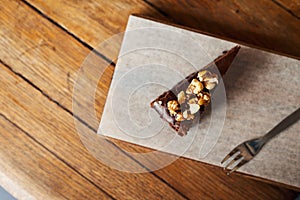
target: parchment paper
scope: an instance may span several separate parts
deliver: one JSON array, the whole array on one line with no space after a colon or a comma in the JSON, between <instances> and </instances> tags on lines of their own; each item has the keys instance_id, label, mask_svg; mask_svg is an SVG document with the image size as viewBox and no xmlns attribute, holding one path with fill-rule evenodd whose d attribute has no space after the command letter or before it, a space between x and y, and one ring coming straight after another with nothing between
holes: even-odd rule
<instances>
[{"instance_id":1,"label":"parchment paper","mask_svg":"<svg viewBox=\"0 0 300 200\"><path fill-rule=\"evenodd\" d=\"M99 128L98 133L115 138L159 150L220 166L221 161L235 146L244 141L264 134L300 106L300 61L294 59L243 46L223 80L225 86L226 96L215 96L223 102L217 102L217 106L202 120L198 127L194 127L186 137L179 137L159 117L149 106L150 102L163 92L171 87L190 73L205 66L224 51L236 45L230 42L134 16L130 16L116 67ZM300 124L299 122L283 132L266 145L262 151L250 162L239 169L239 171L252 175L298 187L300 186L300 156L299 151L300 135Z\"/></svg>"}]
</instances>

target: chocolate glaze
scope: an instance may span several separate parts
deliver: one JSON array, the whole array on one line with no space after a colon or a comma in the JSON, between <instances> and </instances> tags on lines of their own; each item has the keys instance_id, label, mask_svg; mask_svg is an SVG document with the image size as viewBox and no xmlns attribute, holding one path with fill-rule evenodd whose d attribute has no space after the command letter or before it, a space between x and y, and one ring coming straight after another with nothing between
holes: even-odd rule
<instances>
[{"instance_id":1,"label":"chocolate glaze","mask_svg":"<svg viewBox=\"0 0 300 200\"><path fill-rule=\"evenodd\" d=\"M159 114L162 119L169 123L169 124L178 134L182 136L186 135L190 127L197 122L199 122L200 117L204 110L202 105L200 109L200 114L196 115L193 120L188 120L180 122L176 121L174 116L170 115L169 111L167 108L167 103L172 100L177 100L177 94L181 91L185 91L188 86L193 79L197 77L198 72L207 69L212 72L216 71L214 67L216 65L219 71L222 76L226 73L239 50L240 46L238 45L228 51L223 51L223 54L215 59L214 61L210 63L202 69L191 74L184 79L178 83L171 89L167 91L160 95L160 96L150 103L150 106Z\"/></svg>"}]
</instances>

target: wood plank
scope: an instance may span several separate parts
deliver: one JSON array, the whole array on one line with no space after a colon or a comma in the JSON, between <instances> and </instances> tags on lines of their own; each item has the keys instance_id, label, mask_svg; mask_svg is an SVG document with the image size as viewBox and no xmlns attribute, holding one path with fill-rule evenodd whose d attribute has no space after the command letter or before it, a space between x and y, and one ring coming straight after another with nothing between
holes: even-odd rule
<instances>
[{"instance_id":1,"label":"wood plank","mask_svg":"<svg viewBox=\"0 0 300 200\"><path fill-rule=\"evenodd\" d=\"M31 81L37 86L46 94L67 109L72 110L72 99L73 85L76 79L77 73L81 64L90 51L79 42L70 36L64 31L57 27L34 11L23 3L18 1L11 1L4 6L4 4L1 5L1 16L0 33L2 37L0 40L0 59L12 67L16 72L20 73L26 78ZM109 82L113 72L112 66L106 70L106 75L103 76L102 82ZM99 59L99 65L104 66L109 65L109 63ZM105 90L97 92L107 92L108 86L99 88ZM13 13L18 11L18 16Z\"/></svg>"},{"instance_id":2,"label":"wood plank","mask_svg":"<svg viewBox=\"0 0 300 200\"><path fill-rule=\"evenodd\" d=\"M22 2L19 4L13 1L5 4L1 18L4 25L1 29L5 35L1 40L1 59L7 63L16 71L36 85L49 97L68 109L71 110L71 98L74 80L76 77L76 71L89 51L79 43L64 32L54 26L27 7ZM218 194L215 185L222 184L223 192L218 195L228 197L233 196L247 198L247 194L252 195L257 190L265 196L271 195L271 198L278 194L279 198L283 195L287 195L291 194L287 190L278 191L276 187L271 186L254 181L249 181L240 177L231 181L235 184L229 185L227 177L216 178L215 172L215 168L212 169L200 163L180 159L170 166L156 173L187 196L193 198L203 196L207 197L213 193ZM23 113L17 117L7 109L6 111L10 113L10 117L14 120L17 118L19 123L35 133L35 136L41 140L40 135L36 131L40 129L49 134L51 133L52 137L56 136L57 125L69 128L63 128L60 133L65 136L65 131L72 135L68 140L73 141L76 136L75 131L72 127L72 118L68 117L63 120L56 120L52 122L53 118L52 113L58 109L57 107L47 110L46 114L40 114L37 107L32 116L31 108L37 105L27 105L25 110L19 105L14 103L6 106L23 109ZM88 163L91 165L80 169L89 175L88 177L100 186L108 184L105 188L111 186L118 187L119 178L115 184L108 182L107 178L91 175L90 170L98 166L96 159L88 162L73 158L72 163L79 168L77 161L81 163ZM127 178L120 182L124 184L128 182L136 183L132 179L143 179L150 180L146 183L150 185L156 183L160 189L155 194L163 194L164 187L152 180L148 174L147 176ZM131 145L116 140L117 145L122 145L122 148L133 151L144 151L145 149ZM113 69L109 69L107 74L103 79L107 83L106 87L101 87L103 92L107 91ZM34 121L38 119L38 124L36 128L30 128L31 121L21 121L22 116ZM145 192L133 190L134 194L130 194L130 196L141 194L148 195L146 190ZM97 109L100 113L104 104L104 100L100 100ZM36 94L34 93L25 98L29 103ZM60 111L58 111L59 119L62 119L67 115ZM241 192L246 189L249 182L253 190ZM64 149L69 149L68 142L63 142ZM51 148L57 147L56 143L46 144ZM160 162L153 158L148 164ZM40 121L40 118L46 115L52 116ZM9 96L7 102L13 102L14 98ZM127 194L128 192L119 192L115 195ZM18 11L19 15L13 15L14 10ZM109 172L109 178L113 177L112 172ZM240 180L243 180L243 186L240 186ZM124 185L120 190L127 190ZM44 106L40 105L40 109L44 110ZM65 156L67 162L69 160L69 156ZM98 183L102 178L103 184ZM213 181L212 176L218 181ZM138 184L145 183L141 180ZM206 183L211 186L206 188ZM202 175L207 173L207 177ZM180 174L179 178L176 174ZM45 138L42 138L46 143Z\"/></svg>"},{"instance_id":3,"label":"wood plank","mask_svg":"<svg viewBox=\"0 0 300 200\"><path fill-rule=\"evenodd\" d=\"M132 4L127 2L121 6L119 1L104 2L99 0L92 3L81 5L76 1L69 3L65 3L62 1L54 1L28 0L29 3L33 5L39 10L66 28L75 35L87 42L90 45L94 47L101 41L125 29L117 29L114 27L125 27L126 22L129 13L134 13L141 14L148 17L153 17L161 19L166 19L175 23L207 32L223 37L229 38L284 53L299 57L300 37L298 33L300 32L299 7L299 1L295 0L281 1L283 0L264 0L259 3L246 1L208 1L210 0L200 1L194 0L185 2L172 0L148 0L150 4L146 4L142 1L136 1ZM113 18L106 12L113 11L120 13L123 18L117 17ZM163 12L158 13L153 7ZM104 24L100 19L106 19ZM109 34L102 33L104 29ZM107 8L104 10L98 11L102 8ZM84 18L85 23L81 23ZM164 16L165 13L168 17Z\"/></svg>"},{"instance_id":4,"label":"wood plank","mask_svg":"<svg viewBox=\"0 0 300 200\"><path fill-rule=\"evenodd\" d=\"M163 11L178 24L197 29L219 36L229 38L273 50L283 53L295 56L300 57L300 53L298 50L300 47L300 20L272 1L270 0L264 0L259 3L252 1L211 1L207 0L203 1L198 1L194 0L185 2L172 0L149 0L155 7Z\"/></svg>"},{"instance_id":5,"label":"wood plank","mask_svg":"<svg viewBox=\"0 0 300 200\"><path fill-rule=\"evenodd\" d=\"M73 83L76 76L76 71L88 52L88 49L64 32L50 23L21 2L11 1L6 4L1 16L2 25L1 23L2 37L5 33L5 39L1 39L1 59L11 65L18 73L22 73L25 78L37 85L39 90L61 106L65 106L71 109L72 103L71 99ZM87 177L101 187L110 191L114 197L126 196L129 198L136 198L142 194L150 197L161 197L165 194L176 199L181 199L181 196L157 178L150 174L140 175L128 175L114 170L110 171L109 167L102 165L95 159L91 157L81 144L73 126L73 120L71 116L65 119L66 111L60 110L64 114L60 116L68 122L60 121L53 122L51 115L48 113L43 121L39 121L41 127L37 128L31 125L30 120L26 122L21 120L24 117L27 119L34 117L39 120L42 116L39 110L33 115L31 111L32 103L27 105L24 112L26 116L19 116L20 123L24 123L29 129L28 131L40 129L42 132L51 133L52 137L56 136L56 131L57 127L62 128L61 133L73 135L69 138L61 145L69 151L69 155L65 154L64 150L56 149L57 153L62 154L67 162L70 162L84 174L88 173ZM67 144L74 140L76 138L76 143L81 149L72 152L72 148ZM49 143L45 137L43 141L47 144L50 149L57 148L57 142ZM69 157L79 150L78 157L70 161ZM34 95L29 95L26 102L31 102ZM8 94L7 97L12 98L11 101L15 102L15 98ZM87 159L81 159L81 150L85 153L83 157ZM16 117L13 112L10 116L14 120ZM39 139L40 134L36 133L35 137ZM87 163L87 166L81 167L82 163ZM132 167L141 167L134 163ZM15 106L6 104L7 108ZM17 9L18 15L13 14ZM124 160L124 164L131 162ZM149 185L146 189L142 185ZM24 91L28 92L24 88L23 93L27 95ZM21 103L21 109L25 108ZM47 110L52 113L54 110ZM45 97L43 101L48 101ZM55 107L55 109L60 109L60 107ZM43 104L40 104L40 110ZM126 183L134 183L129 185ZM112 177L117 175L117 178ZM21 102L25 100L18 100ZM64 124L62 127L60 123ZM91 130L87 129L87 132Z\"/></svg>"},{"instance_id":6,"label":"wood plank","mask_svg":"<svg viewBox=\"0 0 300 200\"><path fill-rule=\"evenodd\" d=\"M2 31L1 36L6 36L1 41L1 59L10 65L17 73L21 73L24 78L35 84L42 93L61 106L71 110L72 106L72 90L75 77L81 63L84 59L89 50L63 31L55 26L23 3L16 1L7 1L7 4L1 8L1 22L2 20L1 29ZM157 178L151 174L139 175L124 175L120 172L118 173L110 171L103 173L118 176L118 178L100 178L94 174L90 175L91 179L103 187L111 191L114 188L118 188L119 192L114 192L114 195L119 196L126 195L132 198L142 194L149 196L160 196L166 194L177 199L181 198L179 194ZM73 126L73 119L70 114L69 118L64 119L68 122L63 126L61 131L66 135L69 131L77 140L77 145L83 148ZM53 122L50 114L44 120L39 122L43 125L42 132L50 133L58 129ZM97 168L99 164L97 160L93 159L91 164L82 169L87 173L93 168L97 169L96 173L102 170ZM26 114L25 119L32 118L31 108L32 104L28 106L24 112ZM50 144L44 140L50 148L56 148L57 144L55 142ZM40 121L41 113L37 111L34 116ZM54 109L60 109L63 114L60 118L69 114L57 107ZM28 103L36 100L29 100L35 96L34 94L27 99ZM150 185L145 189L142 187L134 188L140 185ZM74 162L87 163L78 158ZM8 98L12 98L11 101L15 100L14 96L8 94ZM141 167L133 162L132 167ZM58 151L64 155L64 150L58 149ZM30 132L37 129L28 127ZM123 187L115 186L123 182ZM110 167L99 165L107 170ZM15 119L14 113L11 113L11 118ZM135 183L131 185L126 186L126 183ZM63 145L67 149L71 148L67 145ZM124 164L132 162L124 160ZM40 138L38 134L33 137ZM66 130L65 125L70 129ZM74 141L72 138L67 141ZM25 123L20 118L20 122ZM57 134L52 134L53 138ZM13 14L17 11L18 15ZM108 70L110 75L112 71ZM88 154L87 150L83 151ZM29 127L30 122L27 121ZM79 152L78 156L82 156ZM71 162L67 158L67 162ZM110 179L115 181L110 182ZM155 186L151 187L152 183ZM89 159L92 159L90 155Z\"/></svg>"},{"instance_id":7,"label":"wood plank","mask_svg":"<svg viewBox=\"0 0 300 200\"><path fill-rule=\"evenodd\" d=\"M300 1L296 0L273 0L273 2L277 4L288 12L292 15L299 19L300 19Z\"/></svg>"},{"instance_id":8,"label":"wood plank","mask_svg":"<svg viewBox=\"0 0 300 200\"><path fill-rule=\"evenodd\" d=\"M198 199L205 196L208 199L253 199L253 197L264 200L269 199L279 199L283 200L288 199L294 199L298 193L280 187L252 179L246 178L241 174L237 173L233 174L229 177L225 174L221 168L205 164L195 163L195 161L181 158L171 165L162 170L158 170L157 174L162 177L176 188L184 187L180 191L189 191L188 197L191 199ZM164 171L171 171L177 176L172 176Z\"/></svg>"},{"instance_id":9,"label":"wood plank","mask_svg":"<svg viewBox=\"0 0 300 200\"><path fill-rule=\"evenodd\" d=\"M109 196L100 190L73 170L69 168L66 164L57 158L40 145L30 138L22 131L8 121L0 114L0 133L1 137L0 154L0 173L6 172L6 174L1 176L0 183L3 186L15 197L19 199L35 199L35 197L42 199L93 199L94 197L98 197L102 199L110 199Z\"/></svg>"},{"instance_id":10,"label":"wood plank","mask_svg":"<svg viewBox=\"0 0 300 200\"><path fill-rule=\"evenodd\" d=\"M85 42L94 47L104 40L107 39L113 35L124 31L126 26L129 15L133 13L142 13L153 17L158 16L164 18L161 14L142 0L126 0L118 1L120 0L104 1L99 0L93 1L74 1L52 0L48 1L38 0L28 0L27 2L29 3L72 33Z\"/></svg>"},{"instance_id":11,"label":"wood plank","mask_svg":"<svg viewBox=\"0 0 300 200\"><path fill-rule=\"evenodd\" d=\"M5 87L0 87L1 99L0 97L1 113L16 124L22 129L56 155L62 160L90 180L96 185L101 188L115 198L120 199L124 197L131 199L137 199L143 195L149 199L160 198L167 196L171 199L184 199L178 193L150 173L140 174L131 174L114 170L92 157L82 144L73 125L73 119L71 115L63 110L56 104L48 100L45 96L35 89L29 84L13 73L5 67L1 66L0 75L0 84ZM133 169L141 167L134 162L127 161L120 156L121 164L129 163ZM48 189L57 190L50 180ZM27 141L19 141L25 145L29 145ZM102 147L105 148L113 149L106 145ZM29 162L27 157L23 162ZM107 155L109 160L111 155L108 153ZM9 167L13 167L12 163L9 163ZM36 166L38 171L41 166ZM24 176L20 172L19 177ZM90 129L84 130L88 133ZM116 153L113 155L119 157Z\"/></svg>"},{"instance_id":12,"label":"wood plank","mask_svg":"<svg viewBox=\"0 0 300 200\"><path fill-rule=\"evenodd\" d=\"M296 197L298 189L294 188L286 189L288 186L268 181L263 181L254 177L247 176L246 179L244 174L239 173L235 173L228 177L224 172L222 168L204 163L185 158L180 158L166 167L156 171L154 173L161 177L171 185L185 195L190 199L197 199L201 198L212 199L253 199L253 197L264 200L269 199L271 200L276 199L280 200L293 199ZM133 152L139 152L143 153L152 151L151 149L136 147L134 148L132 144L120 143L117 140L111 139L124 149ZM147 166L160 165L163 159L169 159L170 155L164 158L163 156L157 157L148 157L149 160L142 159L141 162Z\"/></svg>"}]
</instances>

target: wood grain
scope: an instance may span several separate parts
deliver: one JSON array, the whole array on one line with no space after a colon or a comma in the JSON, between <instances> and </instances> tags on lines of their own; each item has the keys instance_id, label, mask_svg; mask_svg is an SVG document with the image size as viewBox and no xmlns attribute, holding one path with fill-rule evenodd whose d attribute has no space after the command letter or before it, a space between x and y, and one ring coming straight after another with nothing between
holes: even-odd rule
<instances>
[{"instance_id":1,"label":"wood grain","mask_svg":"<svg viewBox=\"0 0 300 200\"><path fill-rule=\"evenodd\" d=\"M271 0L265 0L258 2L244 0L240 1L205 1L198 1L194 0L190 1L158 0L149 0L154 6L168 14L169 18L173 19L178 24L197 29L223 37L229 38L273 50L283 53L295 56L300 57L299 49L300 45L300 19L294 16L289 12ZM287 9L293 9L297 1L287 1L286 6L291 6L291 8L287 7Z\"/></svg>"},{"instance_id":2,"label":"wood grain","mask_svg":"<svg viewBox=\"0 0 300 200\"><path fill-rule=\"evenodd\" d=\"M1 105L5 105L1 111L11 120L52 151L88 179L107 192L115 198L121 198L125 196L129 198L137 198L142 195L151 198L182 199L178 193L152 174L126 174L111 169L90 156L81 144L73 126L73 119L70 112L72 105L72 90L79 66L89 52L87 47L67 32L43 17L21 1L5 1L5 6L1 6L1 32L0 46L1 50L0 57L16 74L6 70L1 78L2 84L10 88L1 88ZM292 197L292 192L262 183L246 179L238 175L230 181L222 175L219 169L196 162L180 159L172 165L154 173L157 175L185 196L192 199L202 197L210 198L215 195L221 198L233 196L239 198L249 198L257 193L264 197L270 197L281 199L285 196ZM99 85L100 92L107 93L113 69L112 65L106 71ZM118 141L114 142L126 150L137 152L145 151L146 149ZM106 97L97 99L97 112L101 114ZM159 160L143 160L144 165L159 164ZM129 163L138 168L142 166L133 163L128 160ZM119 21L114 21L116 26L123 23ZM49 3L49 13L53 12ZM22 79L14 75L18 74L24 78ZM85 27L85 23L81 23L79 26ZM97 42L98 38L89 40ZM79 36L85 38L86 33ZM87 127L87 133L92 132ZM221 189L215 187L221 184ZM97 6L101 7L102 0ZM123 19L124 26L127 19ZM75 12L74 10L64 17ZM90 34L96 36L97 32ZM69 9L67 4L64 9ZM82 8L76 7L76 11ZM65 20L66 24L71 20ZM61 19L57 18L59 24ZM29 83L24 83L25 79ZM13 14L17 11L18 15ZM215 173L216 169L220 172Z\"/></svg>"},{"instance_id":3,"label":"wood grain","mask_svg":"<svg viewBox=\"0 0 300 200\"><path fill-rule=\"evenodd\" d=\"M0 54L1 60L13 68L16 72L21 74L35 85L51 99L69 110L72 110L72 99L73 85L76 79L77 73L82 63L90 51L90 50L83 45L64 31L57 27L46 19L45 19L29 7L23 3L18 1L12 1L1 7L1 35L0 44L1 52ZM109 83L113 72L113 67L111 66L106 71L100 83ZM99 59L99 66L107 67L110 64L105 61ZM108 88L108 84L104 87L99 87L99 92L106 92ZM14 11L18 11L18 15L14 15Z\"/></svg>"},{"instance_id":4,"label":"wood grain","mask_svg":"<svg viewBox=\"0 0 300 200\"><path fill-rule=\"evenodd\" d=\"M26 82L5 67L1 66L0 75L0 84L4 86L0 90L1 96L0 101L1 109L1 113L20 127L38 142L79 173L88 179L94 184L105 191L114 198L121 199L125 197L129 199L137 199L142 195L146 195L149 199L162 198L167 195L170 199L184 199L178 193L156 177L149 173L141 174L131 174L114 170L92 157L89 153L83 146L73 126L73 119L71 115L66 112L53 102L49 101L46 97ZM120 156L121 161L120 164L130 164L132 169L141 167L135 163ZM48 184L49 190L56 190L55 185ZM25 141L19 141L31 148L33 148ZM51 179L52 174L48 174L45 178ZM105 148L113 149L107 145L102 147ZM19 178L22 178L22 174L19 172ZM91 129L84 130L88 133ZM108 158L112 155L107 154ZM24 166L23 170L28 169ZM65 192L69 192L66 188Z\"/></svg>"},{"instance_id":5,"label":"wood grain","mask_svg":"<svg viewBox=\"0 0 300 200\"><path fill-rule=\"evenodd\" d=\"M73 34L89 45L95 48L99 43L113 35L124 31L126 26L129 15L133 13L142 13L153 17L158 16L162 17L162 15L156 10L143 1L139 0L125 0L121 1L117 0L105 1L98 0L92 1L84 1L70 0L72 1L54 0L47 1L39 0L28 0L28 2L50 18L57 22L60 25L64 27Z\"/></svg>"},{"instance_id":6,"label":"wood grain","mask_svg":"<svg viewBox=\"0 0 300 200\"><path fill-rule=\"evenodd\" d=\"M0 154L0 169L1 173L6 172L5 179L1 179L0 184L4 186L12 194L19 199L32 199L36 197L43 199L91 199L94 197L98 197L102 199L110 199L109 196L100 190L69 167L42 146L38 144L21 130L7 120L0 114L0 133L1 137ZM12 183L9 185L6 183L8 182Z\"/></svg>"},{"instance_id":7,"label":"wood grain","mask_svg":"<svg viewBox=\"0 0 300 200\"><path fill-rule=\"evenodd\" d=\"M114 197L138 198L142 194L148 196L149 198L160 197L164 194L176 199L182 198L179 194L167 185L151 174L132 175L112 170L92 157L82 145L76 132L73 126L73 119L71 115L61 108L65 106L71 110L72 105L71 94L76 72L89 50L66 33L42 17L29 7L20 2L15 1L11 1L6 3L5 7L1 7L1 20L3 24L1 28L2 32L1 36L6 36L1 41L1 60L9 64L13 69L27 80L30 84L34 84L35 89L30 85L20 91L13 89L8 92L6 88L1 88L7 91L1 100L6 109L2 109L11 120L17 123L21 126L35 138L52 150L58 155L63 157L65 161L85 175L101 188L107 191ZM29 92L43 93L38 97L43 98L38 105L36 94L29 94ZM17 17L13 14L15 10L19 11ZM132 163L133 167L140 167L138 164ZM132 162L124 160L124 164ZM39 133L41 132L47 134L48 136ZM92 132L87 128L86 132ZM145 189L143 185L149 185ZM10 102L14 104L6 103Z\"/></svg>"},{"instance_id":8,"label":"wood grain","mask_svg":"<svg viewBox=\"0 0 300 200\"><path fill-rule=\"evenodd\" d=\"M270 181L263 181L260 179L249 177L245 178L245 175L238 173L232 174L231 176L227 176L221 168L208 164L199 162L185 158L180 158L170 165L155 172L154 173L161 177L171 185L185 195L190 199L197 199L201 198L208 199L253 199L253 197L264 200L267 199L281 199L283 200L296 198L297 192L285 188L282 184L270 183ZM170 155L166 154L166 156L161 155L157 157L153 156L154 157L149 156L147 159L143 159L135 158L140 161L146 166L158 166L164 162L162 160L170 159ZM124 143L118 143L118 140L112 139L113 141L124 149L130 151L143 153L152 151L151 149L138 147L140 146Z\"/></svg>"},{"instance_id":9,"label":"wood grain","mask_svg":"<svg viewBox=\"0 0 300 200\"><path fill-rule=\"evenodd\" d=\"M300 1L296 0L273 0L274 3L281 7L288 12L293 16L299 19L300 19Z\"/></svg>"},{"instance_id":10,"label":"wood grain","mask_svg":"<svg viewBox=\"0 0 300 200\"><path fill-rule=\"evenodd\" d=\"M72 3L66 5L63 1L54 1L28 0L28 2L66 28L75 35L81 38L89 44L94 47L101 41L108 38L113 34L123 31L129 14L134 13L165 20L181 25L199 30L223 37L229 38L268 49L274 50L278 52L299 57L300 37L298 33L300 32L299 1L295 0L290 0L286 1L280 0L264 0L259 2L241 1L198 1L194 0L190 1L162 0L148 0L146 5L143 1L136 1L131 4L125 3L121 6L115 1L108 3L101 1L94 1L91 3L77 6L76 2ZM106 16L104 11L99 12L99 7L104 7L119 13L124 19L113 20L110 16ZM77 15L71 15L68 11L77 8ZM90 12L99 17L97 21L94 17L90 17ZM100 23L104 20L98 20L106 17L108 23ZM116 24L124 28L119 29L115 29ZM81 23L81 19L88 19L85 23ZM103 30L107 30L110 34L103 33Z\"/></svg>"}]
</instances>

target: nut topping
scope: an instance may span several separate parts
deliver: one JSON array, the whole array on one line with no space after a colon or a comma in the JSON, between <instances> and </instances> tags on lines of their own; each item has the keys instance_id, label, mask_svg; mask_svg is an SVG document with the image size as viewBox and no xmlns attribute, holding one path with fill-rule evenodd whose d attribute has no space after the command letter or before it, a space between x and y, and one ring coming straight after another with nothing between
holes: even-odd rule
<instances>
[{"instance_id":1,"label":"nut topping","mask_svg":"<svg viewBox=\"0 0 300 200\"><path fill-rule=\"evenodd\" d=\"M204 84L206 89L207 88L209 90L211 90L217 85L214 83L206 82Z\"/></svg>"},{"instance_id":2,"label":"nut topping","mask_svg":"<svg viewBox=\"0 0 300 200\"><path fill-rule=\"evenodd\" d=\"M180 122L186 120L191 120L195 118L194 114L195 114L200 110L201 106L207 106L210 102L211 98L210 93L204 91L213 90L218 83L218 78L217 74L212 73L207 70L202 70L197 75L198 79L193 79L186 90L187 91L180 91L177 95L177 101L175 100L170 101L167 103L167 107L170 113L170 115L174 116L176 121ZM204 87L206 89L203 91Z\"/></svg>"},{"instance_id":3,"label":"nut topping","mask_svg":"<svg viewBox=\"0 0 300 200\"><path fill-rule=\"evenodd\" d=\"M178 121L183 121L184 119L184 118L181 112L177 113L175 116L175 120Z\"/></svg>"},{"instance_id":4,"label":"nut topping","mask_svg":"<svg viewBox=\"0 0 300 200\"><path fill-rule=\"evenodd\" d=\"M210 75L210 72L206 70L205 70L198 72L198 79L202 82L207 75Z\"/></svg>"},{"instance_id":5,"label":"nut topping","mask_svg":"<svg viewBox=\"0 0 300 200\"><path fill-rule=\"evenodd\" d=\"M207 101L211 100L210 99L210 94L205 92L203 96L203 99Z\"/></svg>"},{"instance_id":6,"label":"nut topping","mask_svg":"<svg viewBox=\"0 0 300 200\"><path fill-rule=\"evenodd\" d=\"M210 72L206 70L205 70L198 72L198 79L202 82L204 82L204 86L209 90L213 89L218 83L218 78L217 74L213 74Z\"/></svg>"},{"instance_id":7,"label":"nut topping","mask_svg":"<svg viewBox=\"0 0 300 200\"><path fill-rule=\"evenodd\" d=\"M205 82L209 82L218 84L218 76L215 74L212 75L208 77L205 77L204 80Z\"/></svg>"},{"instance_id":8,"label":"nut topping","mask_svg":"<svg viewBox=\"0 0 300 200\"><path fill-rule=\"evenodd\" d=\"M188 111L186 109L183 113L183 117L186 119L188 116Z\"/></svg>"},{"instance_id":9,"label":"nut topping","mask_svg":"<svg viewBox=\"0 0 300 200\"><path fill-rule=\"evenodd\" d=\"M171 102L170 100L167 104L168 109L171 115L175 115L176 113L176 111L180 110L179 106L177 101L173 100Z\"/></svg>"},{"instance_id":10,"label":"nut topping","mask_svg":"<svg viewBox=\"0 0 300 200\"><path fill-rule=\"evenodd\" d=\"M206 92L202 92L204 93L199 93L201 94L197 96L199 97L198 103L200 106L203 105L204 105L204 106L209 104L210 102L210 94Z\"/></svg>"},{"instance_id":11,"label":"nut topping","mask_svg":"<svg viewBox=\"0 0 300 200\"><path fill-rule=\"evenodd\" d=\"M189 120L194 119L194 115L193 114L189 114L187 110L186 109L183 113L183 117L187 120Z\"/></svg>"},{"instance_id":12,"label":"nut topping","mask_svg":"<svg viewBox=\"0 0 300 200\"><path fill-rule=\"evenodd\" d=\"M216 74L214 74L208 77L205 77L204 79L204 83L205 87L209 90L213 89L218 83L218 79Z\"/></svg>"},{"instance_id":13,"label":"nut topping","mask_svg":"<svg viewBox=\"0 0 300 200\"><path fill-rule=\"evenodd\" d=\"M197 104L190 104L190 110L191 114L195 114L197 111L198 113L198 111L200 108L201 107Z\"/></svg>"},{"instance_id":14,"label":"nut topping","mask_svg":"<svg viewBox=\"0 0 300 200\"><path fill-rule=\"evenodd\" d=\"M185 95L184 91L180 91L182 92L178 93L177 97L178 101L179 104L183 104L184 103L186 98Z\"/></svg>"},{"instance_id":15,"label":"nut topping","mask_svg":"<svg viewBox=\"0 0 300 200\"><path fill-rule=\"evenodd\" d=\"M186 91L187 94L197 94L201 91L204 89L202 88L204 88L202 83L196 79L193 79L189 86L188 87Z\"/></svg>"}]
</instances>

